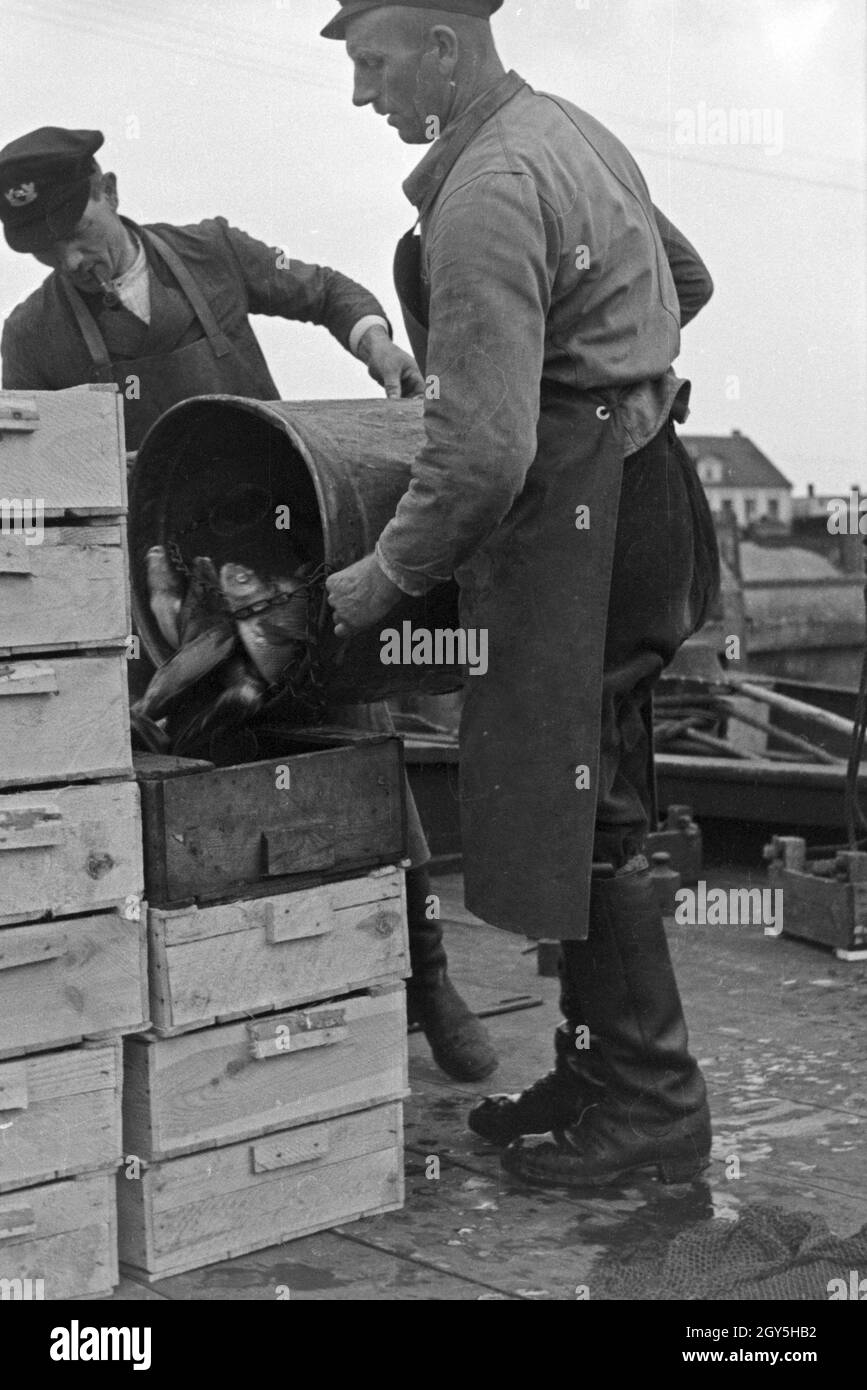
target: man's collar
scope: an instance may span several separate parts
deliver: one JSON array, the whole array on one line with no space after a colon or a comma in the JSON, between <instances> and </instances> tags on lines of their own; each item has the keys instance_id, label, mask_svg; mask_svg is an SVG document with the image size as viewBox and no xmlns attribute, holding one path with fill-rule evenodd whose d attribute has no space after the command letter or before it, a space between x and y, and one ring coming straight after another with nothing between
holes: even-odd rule
<instances>
[{"instance_id":1,"label":"man's collar","mask_svg":"<svg viewBox=\"0 0 867 1390\"><path fill-rule=\"evenodd\" d=\"M481 127L504 105L528 84L516 73L512 71L470 105L458 120L447 128L404 183L403 188L408 199L418 208L421 215L426 212L455 163Z\"/></svg>"}]
</instances>

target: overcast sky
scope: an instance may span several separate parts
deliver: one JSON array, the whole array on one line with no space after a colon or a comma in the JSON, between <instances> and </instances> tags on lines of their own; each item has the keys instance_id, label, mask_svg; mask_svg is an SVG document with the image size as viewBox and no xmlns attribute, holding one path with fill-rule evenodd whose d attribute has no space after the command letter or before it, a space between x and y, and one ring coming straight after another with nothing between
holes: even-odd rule
<instances>
[{"instance_id":1,"label":"overcast sky","mask_svg":"<svg viewBox=\"0 0 867 1390\"><path fill-rule=\"evenodd\" d=\"M828 492L867 481L867 196L865 192L866 0L507 0L493 23L503 60L539 89L556 92L594 113L627 142L644 170L655 200L695 243L715 277L716 297L685 335L679 371L694 380L691 433L747 432L801 491L809 480ZM414 220L400 183L423 152L405 146L372 111L351 108L351 69L342 44L320 40L318 30L338 7L335 0L47 0L1 0L0 145L43 123L104 130L101 164L118 173L122 210L137 221L187 222L218 214L296 257L337 267L374 290L398 323L390 272L394 243ZM367 374L323 330L259 318L254 323L285 398L344 397L372 394ZM0 318L42 280L44 268L0 247ZM762 113L748 144L733 142L718 113L745 110Z\"/></svg>"}]
</instances>

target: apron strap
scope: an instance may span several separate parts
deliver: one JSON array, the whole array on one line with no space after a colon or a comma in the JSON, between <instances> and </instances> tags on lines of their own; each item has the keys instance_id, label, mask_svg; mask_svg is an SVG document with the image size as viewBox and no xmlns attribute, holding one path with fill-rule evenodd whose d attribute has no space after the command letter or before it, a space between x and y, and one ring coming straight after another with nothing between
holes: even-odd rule
<instances>
[{"instance_id":1,"label":"apron strap","mask_svg":"<svg viewBox=\"0 0 867 1390\"><path fill-rule=\"evenodd\" d=\"M93 379L97 381L114 381L114 372L102 333L77 290L64 276L58 276L58 282L68 302L91 358L93 369Z\"/></svg>"},{"instance_id":2,"label":"apron strap","mask_svg":"<svg viewBox=\"0 0 867 1390\"><path fill-rule=\"evenodd\" d=\"M194 311L207 337L215 357L221 358L229 354L231 346L226 336L221 330L216 318L199 286L178 255L154 231L141 229L141 234L156 250L176 280Z\"/></svg>"},{"instance_id":3,"label":"apron strap","mask_svg":"<svg viewBox=\"0 0 867 1390\"><path fill-rule=\"evenodd\" d=\"M231 346L226 336L220 329L215 316L196 281L173 250L155 233L141 229L141 236L149 242L165 263L189 302L204 331L215 357L222 358L230 353ZM59 275L58 280L66 297L92 360L95 380L114 381L114 370L102 333L80 294L66 278Z\"/></svg>"}]
</instances>

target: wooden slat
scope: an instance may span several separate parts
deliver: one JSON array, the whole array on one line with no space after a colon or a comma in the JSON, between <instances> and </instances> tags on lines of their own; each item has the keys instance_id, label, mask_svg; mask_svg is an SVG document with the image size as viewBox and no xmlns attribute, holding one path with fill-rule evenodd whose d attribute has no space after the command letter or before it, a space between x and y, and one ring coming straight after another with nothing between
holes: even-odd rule
<instances>
[{"instance_id":1,"label":"wooden slat","mask_svg":"<svg viewBox=\"0 0 867 1390\"><path fill-rule=\"evenodd\" d=\"M0 927L30 916L66 915L110 908L144 892L139 797L135 783L118 783L72 786L0 795ZM24 844L29 834L40 842L36 847Z\"/></svg>"},{"instance_id":2,"label":"wooden slat","mask_svg":"<svg viewBox=\"0 0 867 1390\"><path fill-rule=\"evenodd\" d=\"M385 878L361 880L232 906L218 906L175 916L151 910L149 915L151 1014L156 1028L186 1027L245 1012L261 1013L349 992L386 977L404 976L408 971L408 951L403 874L400 870ZM274 923L309 923L317 934L276 940L268 933ZM390 896L352 903L352 896L366 899L382 892ZM227 923L240 924L242 929L224 930Z\"/></svg>"},{"instance_id":3,"label":"wooden slat","mask_svg":"<svg viewBox=\"0 0 867 1390\"><path fill-rule=\"evenodd\" d=\"M151 921L163 923L166 947L174 947L225 935L264 928L269 942L275 943L323 935L336 929L340 920L337 914L349 909L367 907L373 912L377 905L392 904L385 909L401 911L403 870L395 869L387 873L366 874L358 877L265 898L250 899L211 907L171 910L151 909Z\"/></svg>"},{"instance_id":4,"label":"wooden slat","mask_svg":"<svg viewBox=\"0 0 867 1390\"><path fill-rule=\"evenodd\" d=\"M228 1024L171 1038L129 1038L125 1042L124 1149L148 1161L232 1142L403 1097L407 1089L406 1024L403 988L397 986L375 998L361 996L303 1011L314 1025L340 1009L346 1037L334 1038L332 1029L310 1031L326 1044L312 1049L293 1045L301 1039L298 1014L278 1013L247 1023ZM288 1027L289 1049L277 1046L287 1036L279 1030Z\"/></svg>"},{"instance_id":5,"label":"wooden slat","mask_svg":"<svg viewBox=\"0 0 867 1390\"><path fill-rule=\"evenodd\" d=\"M271 1168L281 1143L247 1142L145 1168L139 1182L118 1180L120 1258L146 1277L164 1276L282 1242L377 1211L394 1209L403 1203L401 1105L388 1105L331 1120L322 1125L306 1126L281 1137L287 1153L298 1153L299 1166ZM255 1171L258 1148L261 1171Z\"/></svg>"},{"instance_id":6,"label":"wooden slat","mask_svg":"<svg viewBox=\"0 0 867 1390\"><path fill-rule=\"evenodd\" d=\"M137 1031L146 1025L146 984L144 976L145 923L127 920L120 913L105 913L55 922L4 928L0 933L0 1057L47 1049L100 1033Z\"/></svg>"},{"instance_id":7,"label":"wooden slat","mask_svg":"<svg viewBox=\"0 0 867 1390\"><path fill-rule=\"evenodd\" d=\"M132 775L127 684L127 661L124 651L87 657L67 656L20 664L29 676L24 682L16 680L17 661L0 662L0 678L11 692L0 697L0 787ZM43 675L41 682L28 674L38 668ZM55 684L57 693L50 693L50 682ZM14 693L18 684L23 693Z\"/></svg>"},{"instance_id":8,"label":"wooden slat","mask_svg":"<svg viewBox=\"0 0 867 1390\"><path fill-rule=\"evenodd\" d=\"M83 1172L103 1171L118 1166L122 1157L120 1111L121 1061L119 1040L90 1048L77 1048L54 1053L41 1053L12 1061L0 1062L0 1192ZM15 1106L16 1092L7 1085L16 1070L20 1078L17 1100L25 1102L23 1108Z\"/></svg>"},{"instance_id":9,"label":"wooden slat","mask_svg":"<svg viewBox=\"0 0 867 1390\"><path fill-rule=\"evenodd\" d=\"M27 546L23 537L13 534L0 536L0 652L46 651L103 646L125 642L130 630L124 535L120 525L72 528L46 527L42 544Z\"/></svg>"},{"instance_id":10,"label":"wooden slat","mask_svg":"<svg viewBox=\"0 0 867 1390\"><path fill-rule=\"evenodd\" d=\"M300 852L295 867L285 848L295 830L302 836L316 826L316 863L323 854L322 823L333 825L333 866L337 873L402 859L405 849L404 783L399 740L385 737L350 746L168 779L160 785L143 783L147 896L155 907L194 901L204 902L240 896L248 886L270 879L267 847L280 830L285 836L278 858L281 874L302 873L310 869L310 854ZM293 885L273 879L275 892ZM290 768L290 786L284 787L284 767Z\"/></svg>"},{"instance_id":11,"label":"wooden slat","mask_svg":"<svg viewBox=\"0 0 867 1390\"><path fill-rule=\"evenodd\" d=\"M45 1300L100 1296L109 1293L118 1280L115 1213L116 1203L114 1174L103 1174L75 1178L27 1188L26 1193L27 1205L33 1214L34 1228L31 1233L0 1241L0 1272L4 1278L43 1279ZM3 1225L3 1211L20 1203L25 1194L13 1193L0 1198L0 1229Z\"/></svg>"},{"instance_id":12,"label":"wooden slat","mask_svg":"<svg viewBox=\"0 0 867 1390\"><path fill-rule=\"evenodd\" d=\"M34 429L25 432L0 430L0 492L7 497L44 499L46 516L62 515L66 510L79 514L124 512L127 505L125 453L123 435L122 401L118 394L84 386L56 392L0 392L0 406L9 407L17 400L35 406L39 419Z\"/></svg>"}]
</instances>

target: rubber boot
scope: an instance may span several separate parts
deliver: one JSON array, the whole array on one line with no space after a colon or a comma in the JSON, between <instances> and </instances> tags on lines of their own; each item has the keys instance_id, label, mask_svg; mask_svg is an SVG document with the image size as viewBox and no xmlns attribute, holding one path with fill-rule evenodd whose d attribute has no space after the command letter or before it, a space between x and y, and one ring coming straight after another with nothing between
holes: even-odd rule
<instances>
[{"instance_id":1,"label":"rubber boot","mask_svg":"<svg viewBox=\"0 0 867 1390\"><path fill-rule=\"evenodd\" d=\"M580 983L566 967L561 953L560 970L560 1007L565 1019L554 1031L555 1066L553 1070L520 1093L495 1095L486 1098L469 1113L467 1124L473 1132L493 1144L505 1145L522 1135L545 1134L578 1120L584 1109L599 1100L605 1084L600 1051L581 1022Z\"/></svg>"},{"instance_id":2,"label":"rubber boot","mask_svg":"<svg viewBox=\"0 0 867 1390\"><path fill-rule=\"evenodd\" d=\"M554 1130L554 1141L515 1140L502 1156L506 1170L540 1186L594 1187L609 1185L645 1170L653 1170L665 1183L693 1180L709 1163L711 1131L703 1077L688 1049L688 1036L665 933L649 870L644 867L592 885L589 941L564 943L564 967L578 984L587 1024L601 1051L607 1088L597 1103L586 1108L578 1119Z\"/></svg>"},{"instance_id":3,"label":"rubber boot","mask_svg":"<svg viewBox=\"0 0 867 1390\"><path fill-rule=\"evenodd\" d=\"M448 1076L461 1081L480 1081L491 1075L498 1065L498 1059L485 1029L461 997L448 977L448 966L440 922L427 916L427 902L430 892L430 882L427 868L423 866L406 872L407 907L412 975L407 987L408 1024L419 1024L429 1043L435 1062Z\"/></svg>"}]
</instances>

